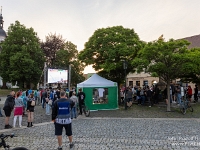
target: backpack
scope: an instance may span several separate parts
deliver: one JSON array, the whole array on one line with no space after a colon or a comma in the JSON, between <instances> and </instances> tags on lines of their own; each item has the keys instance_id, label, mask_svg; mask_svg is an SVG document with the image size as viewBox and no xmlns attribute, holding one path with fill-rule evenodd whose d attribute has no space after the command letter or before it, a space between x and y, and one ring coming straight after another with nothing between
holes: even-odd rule
<instances>
[{"instance_id":1,"label":"backpack","mask_svg":"<svg viewBox=\"0 0 200 150\"><path fill-rule=\"evenodd\" d=\"M58 98L56 93L54 91L53 96L53 101L56 101Z\"/></svg>"},{"instance_id":2,"label":"backpack","mask_svg":"<svg viewBox=\"0 0 200 150\"><path fill-rule=\"evenodd\" d=\"M42 98L46 98L47 96L47 92L42 92Z\"/></svg>"}]
</instances>

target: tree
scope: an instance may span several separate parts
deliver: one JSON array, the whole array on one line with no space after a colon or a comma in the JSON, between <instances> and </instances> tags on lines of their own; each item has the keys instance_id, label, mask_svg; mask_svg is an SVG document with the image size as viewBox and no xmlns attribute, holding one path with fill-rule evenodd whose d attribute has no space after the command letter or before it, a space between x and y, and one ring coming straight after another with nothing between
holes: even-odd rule
<instances>
[{"instance_id":1,"label":"tree","mask_svg":"<svg viewBox=\"0 0 200 150\"><path fill-rule=\"evenodd\" d=\"M68 69L69 65L71 65L71 83L72 85L76 85L78 83L82 82L84 80L83 73L81 73L84 69L84 65L82 64L81 63L77 58L78 53L77 46L72 43L68 41L64 44L64 49L60 50L56 52L55 66L58 68Z\"/></svg>"},{"instance_id":2,"label":"tree","mask_svg":"<svg viewBox=\"0 0 200 150\"><path fill-rule=\"evenodd\" d=\"M33 28L27 28L18 21L16 21L15 24L11 24L8 29L8 37L1 43L2 49L1 53L0 54L0 76L7 82L12 82L14 85L17 81L17 84L22 88L23 88L25 83L28 86L30 86L30 83L37 84L39 80L42 73L44 61L44 56L42 51L40 47L39 39Z\"/></svg>"},{"instance_id":3,"label":"tree","mask_svg":"<svg viewBox=\"0 0 200 150\"><path fill-rule=\"evenodd\" d=\"M42 48L45 55L45 57L48 67L55 67L55 63L54 65L56 57L56 52L64 48L65 40L61 37L63 36L59 35L58 36L55 34L51 34L53 33L49 34L50 35L46 36L46 40L45 42L41 42L41 48Z\"/></svg>"},{"instance_id":4,"label":"tree","mask_svg":"<svg viewBox=\"0 0 200 150\"><path fill-rule=\"evenodd\" d=\"M200 85L200 70L199 72L200 68L200 48L192 48L194 49L190 49L189 52L188 57L189 55L190 61L189 60L188 65L186 69L184 70L186 71L185 74L184 74L180 77L183 82L192 82Z\"/></svg>"},{"instance_id":5,"label":"tree","mask_svg":"<svg viewBox=\"0 0 200 150\"><path fill-rule=\"evenodd\" d=\"M133 65L137 66L138 72L144 71L144 70L153 76L158 77L160 77L167 85L168 96L168 100L167 111L170 111L170 95L169 91L170 87L170 81L178 78L182 77L188 73L187 69L191 65L189 53L189 52L187 47L190 43L184 40L175 40L171 39L165 43L164 39L159 39L159 40L152 42L147 43L143 50L141 50L140 54L139 54L137 59L133 60L132 63Z\"/></svg>"},{"instance_id":6,"label":"tree","mask_svg":"<svg viewBox=\"0 0 200 150\"><path fill-rule=\"evenodd\" d=\"M125 77L123 71L123 62L125 59L128 63L127 74L135 69L132 67L130 62L137 56L138 51L142 48L143 44L143 43L139 38L137 34L135 33L133 29L124 28L121 26L113 26L115 27L111 27L99 29L95 31L93 35L89 38L89 41L85 43L85 47L83 51L80 52L78 58L86 65L92 65L93 68L101 74L101 76L107 76L107 78L119 83L123 82Z\"/></svg>"}]
</instances>

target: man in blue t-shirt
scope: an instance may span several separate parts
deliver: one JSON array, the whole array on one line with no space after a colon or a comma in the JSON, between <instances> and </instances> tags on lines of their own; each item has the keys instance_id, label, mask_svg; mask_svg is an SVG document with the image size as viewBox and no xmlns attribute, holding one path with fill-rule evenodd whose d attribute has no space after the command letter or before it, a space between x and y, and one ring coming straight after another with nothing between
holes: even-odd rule
<instances>
[{"instance_id":1,"label":"man in blue t-shirt","mask_svg":"<svg viewBox=\"0 0 200 150\"><path fill-rule=\"evenodd\" d=\"M62 150L62 133L63 127L64 127L66 131L66 135L68 136L70 144L70 148L73 148L74 144L72 142L72 132L71 117L70 113L71 109L74 105L74 102L68 98L66 96L66 92L62 90L60 93L60 97L62 97L54 102L54 107L52 109L52 121L54 122L55 126L55 135L57 136L58 142L58 146L59 144L58 150Z\"/></svg>"}]
</instances>

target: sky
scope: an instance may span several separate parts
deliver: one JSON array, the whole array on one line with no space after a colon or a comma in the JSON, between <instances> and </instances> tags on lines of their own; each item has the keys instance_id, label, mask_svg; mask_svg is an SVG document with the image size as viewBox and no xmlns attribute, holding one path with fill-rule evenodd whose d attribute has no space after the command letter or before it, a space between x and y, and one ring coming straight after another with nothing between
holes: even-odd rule
<instances>
[{"instance_id":1,"label":"sky","mask_svg":"<svg viewBox=\"0 0 200 150\"><path fill-rule=\"evenodd\" d=\"M166 41L171 38L178 39L188 37L200 34L200 11L199 13L200 4L200 0L0 0L0 6L2 6L2 13L4 21L4 30L7 31L8 27L17 20L28 28L32 27L41 40L45 41L45 37L52 33L52 34L61 35L66 41L70 41L77 46L79 51L84 49L84 45L97 29L115 26L121 26L132 29L137 33L141 40L148 42L155 40L163 34ZM95 72L90 65L84 69L84 73L91 73Z\"/></svg>"}]
</instances>

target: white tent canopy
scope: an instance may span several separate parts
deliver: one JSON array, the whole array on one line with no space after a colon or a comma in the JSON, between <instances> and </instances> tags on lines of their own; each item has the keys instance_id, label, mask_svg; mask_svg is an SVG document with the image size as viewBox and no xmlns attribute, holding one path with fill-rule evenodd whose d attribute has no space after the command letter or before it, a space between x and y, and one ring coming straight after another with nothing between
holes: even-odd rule
<instances>
[{"instance_id":1,"label":"white tent canopy","mask_svg":"<svg viewBox=\"0 0 200 150\"><path fill-rule=\"evenodd\" d=\"M93 74L92 76L85 81L78 84L77 83L77 87L116 87L117 85L117 83L106 79L96 74Z\"/></svg>"}]
</instances>

